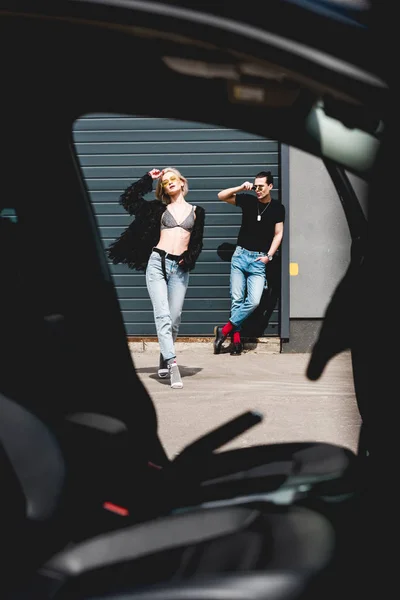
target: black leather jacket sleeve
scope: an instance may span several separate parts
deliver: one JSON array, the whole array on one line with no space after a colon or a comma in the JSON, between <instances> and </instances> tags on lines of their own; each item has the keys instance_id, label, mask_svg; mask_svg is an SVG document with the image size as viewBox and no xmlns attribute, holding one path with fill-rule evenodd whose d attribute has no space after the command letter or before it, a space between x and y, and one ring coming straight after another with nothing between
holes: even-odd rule
<instances>
[{"instance_id":1,"label":"black leather jacket sleeve","mask_svg":"<svg viewBox=\"0 0 400 600\"><path fill-rule=\"evenodd\" d=\"M119 202L130 215L136 215L147 206L147 202L144 199L144 195L151 191L153 186L153 180L150 174L146 173L142 178L133 183L121 194Z\"/></svg>"},{"instance_id":2,"label":"black leather jacket sleeve","mask_svg":"<svg viewBox=\"0 0 400 600\"><path fill-rule=\"evenodd\" d=\"M203 247L203 241L205 218L205 209L199 206L196 206L195 213L196 217L188 248L182 255L184 262L181 266L184 270L189 271L193 269L200 254Z\"/></svg>"}]
</instances>

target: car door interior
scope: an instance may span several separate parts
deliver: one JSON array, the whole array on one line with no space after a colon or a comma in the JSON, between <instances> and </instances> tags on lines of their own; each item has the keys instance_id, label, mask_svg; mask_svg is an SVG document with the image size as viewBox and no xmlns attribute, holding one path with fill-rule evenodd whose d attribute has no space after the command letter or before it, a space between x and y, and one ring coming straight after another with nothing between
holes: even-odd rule
<instances>
[{"instance_id":1,"label":"car door interior","mask_svg":"<svg viewBox=\"0 0 400 600\"><path fill-rule=\"evenodd\" d=\"M88 595L121 592L126 588L139 589L143 586L216 576L222 573L250 573L263 575L287 572L290 581L292 571L299 576L299 589L311 584L315 576L322 573L338 582L338 567L344 569L355 540L348 530L345 536L321 507L295 502L280 504L261 497L233 505L223 503L217 507L196 507L149 519L140 523L114 526L112 530L80 539L82 520L78 504L71 503L71 493L79 498L81 492L69 477L68 466L56 437L43 421L19 404L2 395L0 396L2 457L7 457L7 469L3 469L4 496L12 510L12 520L3 526L3 542L9 541L11 549L17 543L20 573L19 581L4 579L1 585L11 584L17 589L17 598L82 598ZM15 433L18 428L24 428L24 443L22 448ZM16 522L20 533L19 539L15 538ZM21 536L24 541L22 552L20 545ZM346 553L341 552L345 541Z\"/></svg>"},{"instance_id":2,"label":"car door interior","mask_svg":"<svg viewBox=\"0 0 400 600\"><path fill-rule=\"evenodd\" d=\"M356 137L338 139L337 147L326 150L326 163L344 208L353 241L350 267L335 291L309 365L309 379L317 379L330 358L344 349L352 349L357 396L363 421L369 423L365 380L360 374L366 367L358 303L366 284L366 223L342 169L344 165L368 180L375 171L367 151L382 153L375 117L384 114L386 91L382 86L297 59L295 51L279 54L257 40L246 44L246 55L238 54L242 37L219 32L220 48L204 41L214 30L194 24L191 41L175 38L181 16L166 12L155 26L151 9L115 7L113 28L101 3L91 6L71 2L66 16L57 7L43 19L16 11L5 16L4 38L15 58L4 70L6 118L1 142L7 159L0 204L1 332L0 447L2 547L7 550L1 587L7 600L110 598L295 598L338 594L351 570L353 577L364 560L365 495L367 490L369 441L368 436L359 455L336 445L311 442L278 444L221 452L220 447L260 421L263 416L249 411L207 433L170 461L159 439L155 406L137 375L128 347L119 305L72 140L72 124L82 114L95 110L201 119L282 139L318 156L324 154L323 120L318 131L312 126L325 105L327 118L351 121ZM188 75L190 60L234 66L239 73L244 63L272 68L262 85L279 103L250 104L232 101L232 81ZM158 91L172 82L185 88L184 96L173 101ZM340 162L340 150L352 139L366 144L351 157ZM353 321L345 332L336 327L351 297ZM45 45L21 57L18 45L36 40L39 35ZM214 99L200 110L194 104L199 96ZM34 339L35 349L28 357L23 339ZM136 94L134 100L124 87L131 76ZM283 76L278 95L271 94ZM356 134L362 128L368 139ZM238 81L248 85L248 75ZM51 68L56 56L58 69Z\"/></svg>"}]
</instances>

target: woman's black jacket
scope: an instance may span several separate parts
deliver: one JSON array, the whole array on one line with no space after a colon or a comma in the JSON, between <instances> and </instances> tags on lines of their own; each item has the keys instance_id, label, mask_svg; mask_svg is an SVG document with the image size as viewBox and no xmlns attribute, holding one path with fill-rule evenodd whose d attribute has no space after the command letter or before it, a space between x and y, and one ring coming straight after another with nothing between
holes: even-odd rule
<instances>
[{"instance_id":1,"label":"woman's black jacket","mask_svg":"<svg viewBox=\"0 0 400 600\"><path fill-rule=\"evenodd\" d=\"M161 217L167 206L159 200L146 201L143 196L152 190L153 178L147 173L140 179L132 184L121 194L119 202L130 215L134 214L135 218L121 235L110 246L107 250L107 255L114 264L123 263L127 264L130 268L138 270L145 270L153 247L158 243L160 234ZM188 248L182 255L184 262L181 266L186 272L193 269L203 246L203 237L205 217L205 211L201 206L196 206L195 213L196 217L195 222L190 238Z\"/></svg>"}]
</instances>

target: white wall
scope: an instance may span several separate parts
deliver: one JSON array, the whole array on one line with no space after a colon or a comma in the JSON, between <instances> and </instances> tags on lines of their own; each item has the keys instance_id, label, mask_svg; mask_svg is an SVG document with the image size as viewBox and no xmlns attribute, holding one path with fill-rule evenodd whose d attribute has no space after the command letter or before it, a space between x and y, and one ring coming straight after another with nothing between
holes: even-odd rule
<instances>
[{"instance_id":1,"label":"white wall","mask_svg":"<svg viewBox=\"0 0 400 600\"><path fill-rule=\"evenodd\" d=\"M347 268L350 256L350 235L342 206L330 177L322 161L294 148L290 148L289 163L289 205L290 209L289 254L289 261L298 265L298 275L290 275L290 318L322 318L332 294ZM365 211L367 185L361 180L350 175L351 181Z\"/></svg>"}]
</instances>

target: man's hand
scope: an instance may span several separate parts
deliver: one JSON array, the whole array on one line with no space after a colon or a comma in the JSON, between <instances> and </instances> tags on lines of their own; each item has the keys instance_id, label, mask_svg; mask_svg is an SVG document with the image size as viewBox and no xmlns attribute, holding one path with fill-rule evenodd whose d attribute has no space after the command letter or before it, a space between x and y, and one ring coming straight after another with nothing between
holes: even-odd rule
<instances>
[{"instance_id":1,"label":"man's hand","mask_svg":"<svg viewBox=\"0 0 400 600\"><path fill-rule=\"evenodd\" d=\"M242 191L247 190L251 190L253 186L252 182L246 181L244 183L235 187L229 188L222 190L218 193L218 199L233 205L237 204L236 203L235 198L236 194Z\"/></svg>"},{"instance_id":2,"label":"man's hand","mask_svg":"<svg viewBox=\"0 0 400 600\"><path fill-rule=\"evenodd\" d=\"M164 172L158 169L154 168L152 170L148 172L150 176L151 176L153 180L158 179L162 174Z\"/></svg>"},{"instance_id":3,"label":"man's hand","mask_svg":"<svg viewBox=\"0 0 400 600\"><path fill-rule=\"evenodd\" d=\"M254 260L256 261L260 261L264 263L264 264L268 264L266 263L270 262L268 258L268 256L263 256L265 257L258 257L258 258Z\"/></svg>"}]
</instances>

